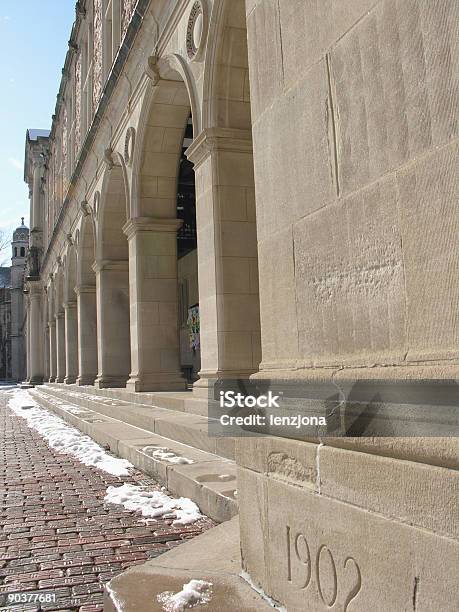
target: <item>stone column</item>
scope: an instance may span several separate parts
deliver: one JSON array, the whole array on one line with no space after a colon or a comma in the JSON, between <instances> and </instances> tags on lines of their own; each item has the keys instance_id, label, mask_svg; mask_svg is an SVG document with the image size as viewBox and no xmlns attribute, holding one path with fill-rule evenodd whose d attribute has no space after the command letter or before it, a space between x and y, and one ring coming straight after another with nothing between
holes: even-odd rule
<instances>
[{"instance_id":1,"label":"stone column","mask_svg":"<svg viewBox=\"0 0 459 612\"><path fill-rule=\"evenodd\" d=\"M96 294L96 287L91 285L79 285L75 290L77 297L77 317L78 339L78 377L76 381L78 385L93 385L97 374L97 317Z\"/></svg>"},{"instance_id":2,"label":"stone column","mask_svg":"<svg viewBox=\"0 0 459 612\"><path fill-rule=\"evenodd\" d=\"M28 381L32 384L42 384L44 377L44 337L42 307L42 289L40 283L33 282L29 282L29 297L28 320L28 336L27 340L28 352Z\"/></svg>"},{"instance_id":3,"label":"stone column","mask_svg":"<svg viewBox=\"0 0 459 612\"><path fill-rule=\"evenodd\" d=\"M115 387L125 387L129 376L131 366L130 359L129 304L129 280L128 261L120 260L105 260L95 263L93 268L96 273L96 277L98 350L98 373L95 384L98 388Z\"/></svg>"},{"instance_id":4,"label":"stone column","mask_svg":"<svg viewBox=\"0 0 459 612\"><path fill-rule=\"evenodd\" d=\"M65 344L66 366L66 373L64 381L67 384L75 384L78 373L78 332L77 309L77 302L68 302L64 304L65 322Z\"/></svg>"},{"instance_id":5,"label":"stone column","mask_svg":"<svg viewBox=\"0 0 459 612\"><path fill-rule=\"evenodd\" d=\"M201 358L200 380L195 385L195 391L208 385L208 380L218 377L231 378L246 377L257 371L261 359L256 222L251 133L245 130L221 129L214 128L203 131L188 149L187 156L194 164L196 183L198 258Z\"/></svg>"},{"instance_id":6,"label":"stone column","mask_svg":"<svg viewBox=\"0 0 459 612\"><path fill-rule=\"evenodd\" d=\"M183 378L180 369L178 324L177 247L176 233L182 221L175 219L142 218L129 219L123 229L128 238L129 244L130 311L131 373L126 387L136 391L173 390L186 389L186 382Z\"/></svg>"},{"instance_id":7,"label":"stone column","mask_svg":"<svg viewBox=\"0 0 459 612\"><path fill-rule=\"evenodd\" d=\"M56 325L56 348L57 366L56 377L55 382L64 383L66 362L65 351L65 325L64 314L65 313L61 312L55 315Z\"/></svg>"},{"instance_id":8,"label":"stone column","mask_svg":"<svg viewBox=\"0 0 459 612\"><path fill-rule=\"evenodd\" d=\"M50 373L49 382L53 382L56 380L57 366L57 358L56 335L56 321L51 319L48 323L49 337L49 361Z\"/></svg>"},{"instance_id":9,"label":"stone column","mask_svg":"<svg viewBox=\"0 0 459 612\"><path fill-rule=\"evenodd\" d=\"M45 331L44 350L44 361L45 359L44 366L44 381L49 380L50 376L50 356L49 351L50 347L49 330L48 324L44 320L43 325Z\"/></svg>"},{"instance_id":10,"label":"stone column","mask_svg":"<svg viewBox=\"0 0 459 612\"><path fill-rule=\"evenodd\" d=\"M26 309L26 320L25 324L26 336L25 340L26 354L26 382L30 383L30 355L31 351L30 336L30 302L28 299ZM13 372L12 375L13 377Z\"/></svg>"}]
</instances>

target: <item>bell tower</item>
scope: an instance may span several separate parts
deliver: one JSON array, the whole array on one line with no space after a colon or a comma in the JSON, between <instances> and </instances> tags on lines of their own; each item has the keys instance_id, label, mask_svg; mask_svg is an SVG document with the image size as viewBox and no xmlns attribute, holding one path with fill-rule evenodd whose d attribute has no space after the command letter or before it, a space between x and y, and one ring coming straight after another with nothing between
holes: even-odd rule
<instances>
[{"instance_id":1,"label":"bell tower","mask_svg":"<svg viewBox=\"0 0 459 612\"><path fill-rule=\"evenodd\" d=\"M11 289L11 352L12 358L11 363L13 380L20 381L26 378L25 347L25 330L23 329L24 315L24 296L23 291L24 275L27 259L29 244L29 230L24 224L24 217L22 217L20 226L14 230L12 244Z\"/></svg>"}]
</instances>

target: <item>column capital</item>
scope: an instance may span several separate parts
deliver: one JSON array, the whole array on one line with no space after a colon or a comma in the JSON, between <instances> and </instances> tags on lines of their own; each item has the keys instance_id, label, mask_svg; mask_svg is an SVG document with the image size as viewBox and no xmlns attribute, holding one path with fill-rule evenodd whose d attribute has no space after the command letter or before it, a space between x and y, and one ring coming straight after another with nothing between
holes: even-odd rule
<instances>
[{"instance_id":1,"label":"column capital","mask_svg":"<svg viewBox=\"0 0 459 612\"><path fill-rule=\"evenodd\" d=\"M57 323L58 319L59 320L64 318L64 312L60 312L56 314L55 315L54 317Z\"/></svg>"},{"instance_id":2,"label":"column capital","mask_svg":"<svg viewBox=\"0 0 459 612\"><path fill-rule=\"evenodd\" d=\"M42 281L34 281L28 280L27 283L27 287L29 291L29 294L30 298L38 298L42 296L43 294L43 286L41 282Z\"/></svg>"},{"instance_id":3,"label":"column capital","mask_svg":"<svg viewBox=\"0 0 459 612\"><path fill-rule=\"evenodd\" d=\"M96 286L94 285L79 285L75 286L74 290L77 295L79 295L83 293L95 293L96 291Z\"/></svg>"},{"instance_id":4,"label":"column capital","mask_svg":"<svg viewBox=\"0 0 459 612\"><path fill-rule=\"evenodd\" d=\"M181 226L183 224L183 220L175 218L166 218L144 217L137 217L128 220L122 229L129 240L139 232L176 232Z\"/></svg>"},{"instance_id":5,"label":"column capital","mask_svg":"<svg viewBox=\"0 0 459 612\"><path fill-rule=\"evenodd\" d=\"M128 270L129 266L128 260L100 260L95 262L92 266L93 271L97 273L104 270L113 270L124 271Z\"/></svg>"},{"instance_id":6,"label":"column capital","mask_svg":"<svg viewBox=\"0 0 459 612\"><path fill-rule=\"evenodd\" d=\"M56 326L56 322L53 318L53 320L49 320L48 323L48 328L54 327Z\"/></svg>"},{"instance_id":7,"label":"column capital","mask_svg":"<svg viewBox=\"0 0 459 612\"><path fill-rule=\"evenodd\" d=\"M75 301L67 301L69 302L64 302L63 307L64 305L64 310L69 310L78 308L77 307L77 302Z\"/></svg>"},{"instance_id":8,"label":"column capital","mask_svg":"<svg viewBox=\"0 0 459 612\"><path fill-rule=\"evenodd\" d=\"M188 148L186 152L186 156L197 168L214 150L223 151L230 151L248 153L252 153L252 135L250 130L226 128L208 128L201 131Z\"/></svg>"}]
</instances>

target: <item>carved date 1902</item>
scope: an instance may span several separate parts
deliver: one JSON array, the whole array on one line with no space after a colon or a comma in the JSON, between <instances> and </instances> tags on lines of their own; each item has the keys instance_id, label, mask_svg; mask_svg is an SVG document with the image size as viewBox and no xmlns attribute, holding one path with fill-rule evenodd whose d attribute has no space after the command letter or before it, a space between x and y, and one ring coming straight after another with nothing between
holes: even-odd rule
<instances>
[{"instance_id":1,"label":"carved date 1902","mask_svg":"<svg viewBox=\"0 0 459 612\"><path fill-rule=\"evenodd\" d=\"M324 605L330 609L334 607L337 601L339 587L341 580L346 580L346 574L352 569L355 576L353 583L347 589L344 600L343 612L348 612L349 606L359 593L362 584L360 567L352 556L345 557L343 568L337 567L332 551L325 545L320 545L313 559L309 544L304 534L292 532L291 528L287 524L286 529L287 555L287 578L290 583L304 590L308 588L314 577L316 582L319 596ZM325 592L324 585L325 571L329 572L327 583L332 587ZM324 569L325 559L328 559L328 570ZM343 569L345 574L341 575Z\"/></svg>"}]
</instances>

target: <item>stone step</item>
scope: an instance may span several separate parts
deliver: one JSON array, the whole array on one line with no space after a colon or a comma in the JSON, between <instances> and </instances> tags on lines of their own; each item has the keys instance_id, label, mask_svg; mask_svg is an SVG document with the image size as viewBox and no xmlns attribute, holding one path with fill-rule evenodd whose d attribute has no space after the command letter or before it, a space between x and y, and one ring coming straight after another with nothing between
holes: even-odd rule
<instances>
[{"instance_id":1,"label":"stone step","mask_svg":"<svg viewBox=\"0 0 459 612\"><path fill-rule=\"evenodd\" d=\"M111 415L104 414L58 396L57 392L51 393L49 389L38 387L29 392L41 406L50 410L115 454L130 461L135 467L156 479L175 495L190 498L198 505L202 512L217 522L226 521L238 513L237 496L236 466L233 461L179 442L122 421ZM168 459L163 457L163 452L173 453L174 457Z\"/></svg>"},{"instance_id":2,"label":"stone step","mask_svg":"<svg viewBox=\"0 0 459 612\"><path fill-rule=\"evenodd\" d=\"M141 404L88 392L89 387L58 384L39 386L41 392L56 397L65 403L74 404L114 418L128 424L133 425L173 440L228 459L234 460L234 451L235 443L234 438L209 435L209 419L205 416L172 410L162 407Z\"/></svg>"},{"instance_id":3,"label":"stone step","mask_svg":"<svg viewBox=\"0 0 459 612\"><path fill-rule=\"evenodd\" d=\"M240 575L240 543L238 518L236 517L155 558L143 564L133 567L112 579L105 587L104 600L104 612L161 612L165 609L158 599L158 595L167 591L175 593L181 590L183 585L194 579L211 583L208 603L197 606L197 609L224 612L262 612L280 608L273 601L263 597L248 584Z\"/></svg>"},{"instance_id":4,"label":"stone step","mask_svg":"<svg viewBox=\"0 0 459 612\"><path fill-rule=\"evenodd\" d=\"M99 397L125 401L135 404L158 407L176 411L207 416L208 404L207 399L203 397L197 397L191 390L178 392L134 392L124 388L113 388L99 389L93 386L64 385L65 387L74 391L79 391ZM47 383L46 386L59 388L63 387L62 383Z\"/></svg>"}]
</instances>

